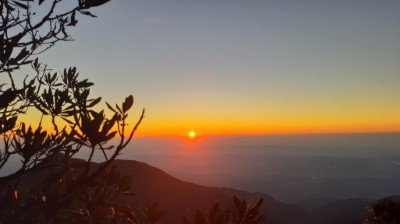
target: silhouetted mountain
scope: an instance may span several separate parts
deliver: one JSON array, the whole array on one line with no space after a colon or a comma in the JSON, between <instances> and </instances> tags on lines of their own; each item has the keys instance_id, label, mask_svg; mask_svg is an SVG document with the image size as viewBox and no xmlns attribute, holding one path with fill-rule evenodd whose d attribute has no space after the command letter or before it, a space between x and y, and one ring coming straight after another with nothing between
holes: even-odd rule
<instances>
[{"instance_id":1,"label":"silhouetted mountain","mask_svg":"<svg viewBox=\"0 0 400 224\"><path fill-rule=\"evenodd\" d=\"M324 205L318 208L313 211L314 216L317 223L326 224L334 224L338 223L345 224L359 224L368 217L368 212L367 208L371 201L367 199L361 198L356 199L338 200Z\"/></svg>"},{"instance_id":2,"label":"silhouetted mountain","mask_svg":"<svg viewBox=\"0 0 400 224\"><path fill-rule=\"evenodd\" d=\"M137 195L133 198L126 198L133 202L143 204L149 202L156 202L159 208L167 212L167 215L159 222L160 224L181 223L181 216L193 213L197 209L210 209L215 202L219 202L223 204L227 204L231 202L234 195L242 199L251 200L255 200L262 197L264 201L260 211L267 216L266 224L289 224L293 223L318 224L359 224L368 217L368 212L367 208L374 200L362 198L344 200L332 198L316 198L300 201L298 205L288 204L281 202L266 194L257 192L253 193L232 188L208 187L183 181L176 178L157 168L151 166L145 163L132 160L115 160L112 164L118 168L121 174L133 176L134 178L131 191ZM25 176L21 181L21 186L28 185L52 173L52 170L41 170L35 174ZM80 166L81 161L77 159L70 163L77 167ZM389 196L388 198L400 201L400 196Z\"/></svg>"},{"instance_id":3,"label":"silhouetted mountain","mask_svg":"<svg viewBox=\"0 0 400 224\"><path fill-rule=\"evenodd\" d=\"M117 166L122 174L134 175L134 181L132 191L137 194L136 200L143 202L157 202L160 208L168 212L166 216L163 218L162 223L179 223L182 215L188 214L188 210L194 212L196 208L205 209L209 209L214 202L229 203L234 195L247 200L262 198L264 199L264 203L262 207L262 211L267 217L267 224L313 223L311 215L299 206L286 204L278 201L270 196L260 193L252 193L228 188L208 187L182 181L173 177L161 170L141 162L130 160L117 160L112 164Z\"/></svg>"}]
</instances>

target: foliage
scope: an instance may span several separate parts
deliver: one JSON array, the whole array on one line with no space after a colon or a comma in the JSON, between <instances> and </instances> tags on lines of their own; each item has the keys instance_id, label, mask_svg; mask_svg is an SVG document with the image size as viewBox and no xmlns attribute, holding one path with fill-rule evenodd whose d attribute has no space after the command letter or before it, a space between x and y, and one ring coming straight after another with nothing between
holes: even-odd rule
<instances>
[{"instance_id":1,"label":"foliage","mask_svg":"<svg viewBox=\"0 0 400 224\"><path fill-rule=\"evenodd\" d=\"M375 202L369 206L370 214L371 212L371 217L363 222L365 223L363 224L391 224L400 223L400 202L394 200L389 198L386 198Z\"/></svg>"},{"instance_id":2,"label":"foliage","mask_svg":"<svg viewBox=\"0 0 400 224\"><path fill-rule=\"evenodd\" d=\"M63 4L71 4L71 0L1 0L0 5L1 22L0 27L0 141L0 171L4 170L10 162L20 166L12 172L6 172L0 179L0 223L7 223L122 223L154 223L164 214L154 205L141 211L131 208L123 199L132 195L129 191L132 178L121 176L115 168L110 169L110 164L130 142L144 115L144 109L136 124L128 131L128 115L134 103L133 96L128 96L122 104L113 106L106 104L109 112L97 109L102 98L90 96L90 88L94 85L88 79L81 79L75 67L66 69L62 72L53 72L35 56L44 52L58 42L71 40L66 28L77 25L77 13L88 16L95 17L88 9L103 4L110 0L76 0L74 6L66 10ZM27 123L21 117L33 114L35 110L40 114L36 123ZM95 153L100 153L104 158L104 162L99 164L92 163ZM72 159L78 152L87 151L87 158L83 160ZM27 72L20 70L31 66L31 74L22 79L16 75ZM117 143L111 144L111 139L118 139ZM51 123L50 127L45 126L46 122Z\"/></svg>"},{"instance_id":3,"label":"foliage","mask_svg":"<svg viewBox=\"0 0 400 224\"><path fill-rule=\"evenodd\" d=\"M194 217L183 217L182 222L184 224L257 224L264 223L265 219L265 216L260 214L259 210L263 202L263 199L260 199L253 203L247 203L246 200L240 200L234 195L233 201L230 205L223 208L220 207L219 203L215 203L209 211L197 210Z\"/></svg>"},{"instance_id":4,"label":"foliage","mask_svg":"<svg viewBox=\"0 0 400 224\"><path fill-rule=\"evenodd\" d=\"M45 51L58 42L72 40L67 31L67 27L76 25L78 21L76 18L76 13L80 13L84 15L95 17L89 10L90 8L101 5L110 0L76 0L74 6L65 11L60 7L66 7L65 3L69 1L61 0L2 0L0 4L0 11L2 18L2 22L0 26L0 59L1 63L0 72L6 72L11 76L10 72L20 68L20 67L31 63L31 57Z\"/></svg>"}]
</instances>

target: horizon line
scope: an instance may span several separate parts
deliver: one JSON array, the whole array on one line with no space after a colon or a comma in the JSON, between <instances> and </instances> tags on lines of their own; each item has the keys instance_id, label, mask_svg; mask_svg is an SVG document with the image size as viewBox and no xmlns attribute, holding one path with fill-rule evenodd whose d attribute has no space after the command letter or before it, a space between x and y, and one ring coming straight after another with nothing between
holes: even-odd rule
<instances>
[{"instance_id":1,"label":"horizon line","mask_svg":"<svg viewBox=\"0 0 400 224\"><path fill-rule=\"evenodd\" d=\"M363 135L376 134L400 134L400 130L395 130L397 131L360 131L338 132L293 132L271 133L229 133L225 134L221 133L199 134L198 133L198 138L204 137L223 136L263 136L296 135L360 135L365 134ZM138 133L134 136L137 137L180 137L187 138L187 135L179 134L142 134Z\"/></svg>"}]
</instances>

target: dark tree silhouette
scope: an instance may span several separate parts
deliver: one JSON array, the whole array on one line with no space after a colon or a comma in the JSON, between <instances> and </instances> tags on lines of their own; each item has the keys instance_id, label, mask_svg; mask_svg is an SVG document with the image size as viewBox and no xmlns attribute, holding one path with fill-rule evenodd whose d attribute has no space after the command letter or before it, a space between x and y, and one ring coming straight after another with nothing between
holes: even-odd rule
<instances>
[{"instance_id":1,"label":"dark tree silhouette","mask_svg":"<svg viewBox=\"0 0 400 224\"><path fill-rule=\"evenodd\" d=\"M365 223L363 224L395 224L400 223L400 202L394 200L389 198L385 198L385 199L380 200L373 203L368 207L371 214L369 218L363 222Z\"/></svg>"},{"instance_id":2,"label":"dark tree silhouette","mask_svg":"<svg viewBox=\"0 0 400 224\"><path fill-rule=\"evenodd\" d=\"M0 223L121 223L153 223L163 214L157 210L155 205L140 212L123 202L122 195L132 195L129 191L131 178L121 176L118 171L109 167L111 163L130 142L144 115L144 109L138 121L128 130L128 114L134 102L133 97L129 95L122 104L113 106L106 104L110 113L94 109L101 101L100 97L93 98L90 94L91 82L86 79L80 79L76 68L68 68L61 72L51 72L48 66L40 62L37 56L59 42L72 40L68 33L68 27L77 25L77 14L95 17L88 9L103 4L110 0L77 0L71 9L64 8L72 0L1 0L0 5L1 22L0 27L0 141L0 168L2 172L9 163L20 165L11 172L5 172L0 178ZM35 109L40 113L35 122L28 123L20 117L31 115ZM104 156L104 162L96 165L91 161L97 152ZM81 160L72 159L76 154L87 149L88 158ZM17 72L30 66L32 73L24 77L18 77ZM51 124L51 128L44 128L43 124L47 121ZM114 138L119 141L113 145L109 142Z\"/></svg>"},{"instance_id":3,"label":"dark tree silhouette","mask_svg":"<svg viewBox=\"0 0 400 224\"><path fill-rule=\"evenodd\" d=\"M235 195L231 204L222 208L220 207L219 203L215 203L209 211L201 210L197 209L193 217L189 216L184 216L182 220L182 224L260 224L265 222L265 216L261 214L259 210L264 200L260 199L253 203L247 203L246 200L239 200Z\"/></svg>"}]
</instances>

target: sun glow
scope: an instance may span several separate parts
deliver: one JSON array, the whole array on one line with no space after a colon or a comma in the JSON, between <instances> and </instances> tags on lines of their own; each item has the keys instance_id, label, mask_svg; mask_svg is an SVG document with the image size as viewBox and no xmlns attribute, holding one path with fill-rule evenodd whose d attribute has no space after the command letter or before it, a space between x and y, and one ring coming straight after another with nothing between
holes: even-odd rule
<instances>
[{"instance_id":1,"label":"sun glow","mask_svg":"<svg viewBox=\"0 0 400 224\"><path fill-rule=\"evenodd\" d=\"M193 139L194 138L196 137L196 133L194 131L190 131L188 134L189 138Z\"/></svg>"}]
</instances>

